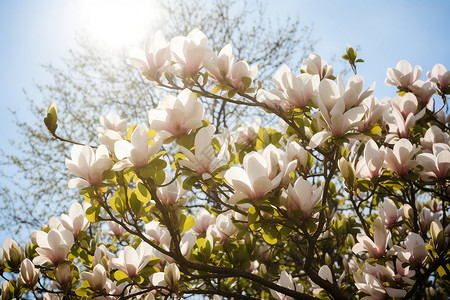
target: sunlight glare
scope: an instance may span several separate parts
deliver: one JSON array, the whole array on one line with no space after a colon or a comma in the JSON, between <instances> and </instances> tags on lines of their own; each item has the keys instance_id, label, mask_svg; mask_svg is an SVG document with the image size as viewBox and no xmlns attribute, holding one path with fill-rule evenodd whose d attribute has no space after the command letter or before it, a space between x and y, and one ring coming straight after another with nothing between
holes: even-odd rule
<instances>
[{"instance_id":1,"label":"sunlight glare","mask_svg":"<svg viewBox=\"0 0 450 300\"><path fill-rule=\"evenodd\" d=\"M85 30L92 41L102 47L119 50L124 48L128 48L132 45L138 45L153 32L156 31L157 21L161 14L161 9L155 0L78 0L76 3L81 28Z\"/></svg>"}]
</instances>

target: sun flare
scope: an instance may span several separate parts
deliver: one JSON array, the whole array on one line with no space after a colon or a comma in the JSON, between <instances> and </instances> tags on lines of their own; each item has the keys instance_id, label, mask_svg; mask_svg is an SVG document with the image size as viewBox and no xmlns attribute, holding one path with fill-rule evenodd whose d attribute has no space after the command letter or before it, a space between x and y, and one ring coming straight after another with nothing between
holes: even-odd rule
<instances>
[{"instance_id":1,"label":"sun flare","mask_svg":"<svg viewBox=\"0 0 450 300\"><path fill-rule=\"evenodd\" d=\"M77 0L76 5L77 13L81 28L85 30L91 40L101 46L116 49L128 48L132 45L137 45L155 30L158 18L161 18L162 10L157 2L153 0Z\"/></svg>"}]
</instances>

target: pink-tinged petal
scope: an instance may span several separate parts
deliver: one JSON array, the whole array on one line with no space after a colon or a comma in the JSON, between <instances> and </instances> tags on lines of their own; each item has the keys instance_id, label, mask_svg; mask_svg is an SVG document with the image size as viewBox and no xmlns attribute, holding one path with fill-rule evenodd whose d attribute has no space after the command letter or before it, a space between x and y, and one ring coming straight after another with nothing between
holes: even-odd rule
<instances>
[{"instance_id":1,"label":"pink-tinged petal","mask_svg":"<svg viewBox=\"0 0 450 300\"><path fill-rule=\"evenodd\" d=\"M309 143L309 147L312 149L314 149L323 145L332 135L330 132L326 131L322 131L313 135Z\"/></svg>"},{"instance_id":2,"label":"pink-tinged petal","mask_svg":"<svg viewBox=\"0 0 450 300\"><path fill-rule=\"evenodd\" d=\"M237 191L241 191L248 196L252 194L252 190L250 181L247 174L242 168L236 167L231 167L225 174L225 178L229 184L230 183Z\"/></svg>"},{"instance_id":3,"label":"pink-tinged petal","mask_svg":"<svg viewBox=\"0 0 450 300\"><path fill-rule=\"evenodd\" d=\"M141 153L146 153L148 149L148 130L145 126L141 125L137 125L131 136L131 143L134 149L135 149Z\"/></svg>"},{"instance_id":4,"label":"pink-tinged petal","mask_svg":"<svg viewBox=\"0 0 450 300\"><path fill-rule=\"evenodd\" d=\"M73 162L73 161L66 158L65 163L67 168L68 168L70 172L79 177L85 177L86 175L86 174L85 170L80 170L80 169L77 164Z\"/></svg>"},{"instance_id":5,"label":"pink-tinged petal","mask_svg":"<svg viewBox=\"0 0 450 300\"><path fill-rule=\"evenodd\" d=\"M131 150L133 149L133 145L130 142L123 140L119 141L117 141L114 145L114 150L116 157L120 160L130 156Z\"/></svg>"},{"instance_id":6,"label":"pink-tinged petal","mask_svg":"<svg viewBox=\"0 0 450 300\"><path fill-rule=\"evenodd\" d=\"M266 169L267 167L266 162L262 156L258 153L257 152L253 152L248 154L244 157L244 167L248 175L249 180L252 184L259 178L263 176L266 176Z\"/></svg>"},{"instance_id":7,"label":"pink-tinged petal","mask_svg":"<svg viewBox=\"0 0 450 300\"><path fill-rule=\"evenodd\" d=\"M80 178L74 178L69 180L68 185L69 188L86 187L90 186L89 182L84 179Z\"/></svg>"},{"instance_id":8,"label":"pink-tinged petal","mask_svg":"<svg viewBox=\"0 0 450 300\"><path fill-rule=\"evenodd\" d=\"M116 163L112 168L113 171L120 171L128 167L132 167L133 165L129 159L124 159L126 160L122 160Z\"/></svg>"},{"instance_id":9,"label":"pink-tinged petal","mask_svg":"<svg viewBox=\"0 0 450 300\"><path fill-rule=\"evenodd\" d=\"M320 99L325 106L328 112L333 108L339 96L339 92L338 87L334 81L328 79L324 79L320 82L319 87L319 93Z\"/></svg>"},{"instance_id":10,"label":"pink-tinged petal","mask_svg":"<svg viewBox=\"0 0 450 300\"><path fill-rule=\"evenodd\" d=\"M264 196L267 193L272 190L272 183L267 177L263 176L256 179L255 180L253 183L254 199L260 198Z\"/></svg>"}]
</instances>

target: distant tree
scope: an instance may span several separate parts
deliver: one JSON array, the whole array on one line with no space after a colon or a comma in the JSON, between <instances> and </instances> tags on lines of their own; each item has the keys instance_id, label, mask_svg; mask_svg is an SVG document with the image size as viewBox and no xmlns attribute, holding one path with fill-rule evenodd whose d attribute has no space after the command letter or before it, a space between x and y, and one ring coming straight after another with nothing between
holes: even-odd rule
<instances>
[{"instance_id":1,"label":"distant tree","mask_svg":"<svg viewBox=\"0 0 450 300\"><path fill-rule=\"evenodd\" d=\"M58 135L88 144L95 144L97 136L93 131L85 129L99 127L97 115L105 115L111 110L122 116L126 116L130 122L145 122L144 118L151 108L155 108L162 97L161 91L154 89L155 84L149 83L132 67L127 64L125 59L128 53L113 53L109 50L93 47L92 42L81 32L77 39L77 48L71 50L68 56L62 60L62 64L54 64L44 65L45 69L52 78L50 82L38 83L37 88L40 92L40 97L27 97L30 110L34 118L30 120L23 120L18 117L16 122L18 138L11 142L15 153L2 153L2 175L5 179L0 191L0 201L2 208L0 215L0 229L19 232L24 229L35 228L46 221L50 215L58 215L67 209L70 203L78 198L74 192L66 189L69 172L62 163L69 154L69 144L55 140L42 125L42 118L49 102L54 101L58 103L58 109L64 112L59 122L65 125L58 128ZM162 3L170 19L160 26L166 36L184 35L196 26L205 33L211 43L210 47L217 52L227 43L231 43L237 58L259 66L259 78L263 83L268 81L279 65L286 62L291 68L299 70L303 55L313 49L314 41L311 37L311 27L301 26L299 18L284 18L280 21L274 21L265 11L264 6L257 1L242 2L218 0L206 5L201 1L185 1L175 0ZM241 120L254 111L247 108L211 101L205 107L206 114L216 127L235 127L230 123L230 116L240 116Z\"/></svg>"}]
</instances>

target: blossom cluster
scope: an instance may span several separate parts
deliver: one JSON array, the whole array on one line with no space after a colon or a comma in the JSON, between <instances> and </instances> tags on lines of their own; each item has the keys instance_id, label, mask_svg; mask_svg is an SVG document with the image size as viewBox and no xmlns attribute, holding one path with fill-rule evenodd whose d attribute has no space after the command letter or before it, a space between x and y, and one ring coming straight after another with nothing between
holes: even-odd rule
<instances>
[{"instance_id":1,"label":"blossom cluster","mask_svg":"<svg viewBox=\"0 0 450 300\"><path fill-rule=\"evenodd\" d=\"M235 57L229 43L217 54L209 49L206 36L196 28L186 36L175 37L168 43L160 31L141 49L132 49L128 62L140 70L145 78L169 89L180 91L177 96L169 95L148 113L148 124L133 125L113 112L99 118L98 147L74 145L65 165L75 177L68 181L68 188L79 188L86 204L73 203L68 214L55 217L32 234L25 250L12 239L7 239L0 254L1 271L19 275L2 284L2 299L20 298L27 291L42 293L46 299L76 298L103 299L135 298L144 299L171 295L179 297L195 294L206 294L212 297L248 295L262 298L291 299L314 297L381 299L404 297L425 286L427 295L443 295L449 275L438 267L449 262L450 227L448 213L450 190L450 117L445 114L446 100L450 85L450 72L438 63L428 74L426 82L420 80L422 69L403 60L387 71L385 83L397 87L398 96L380 101L373 95L375 83L364 89L364 77L355 74L345 81L320 55L310 54L304 61L297 76L284 64L274 75L274 89L253 86L258 71L257 67ZM261 126L261 120L244 124L232 131L214 127L205 117L202 99L214 99L241 105L255 106L279 118L279 130ZM56 131L56 110L52 108L47 126ZM356 52L348 45L346 57L356 61ZM443 101L442 109L433 112L439 96ZM434 287L430 283L429 275L434 276Z\"/></svg>"}]
</instances>

